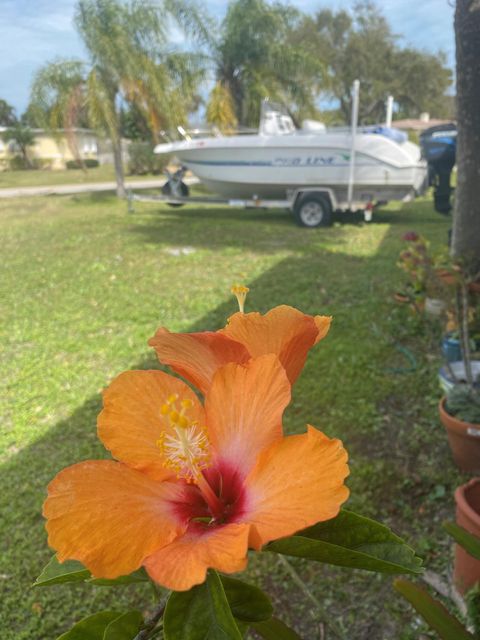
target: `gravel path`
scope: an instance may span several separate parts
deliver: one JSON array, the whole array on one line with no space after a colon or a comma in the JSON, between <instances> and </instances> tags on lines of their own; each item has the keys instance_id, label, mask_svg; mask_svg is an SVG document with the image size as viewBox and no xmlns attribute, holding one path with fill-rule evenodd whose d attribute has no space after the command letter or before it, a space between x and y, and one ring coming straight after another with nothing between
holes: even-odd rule
<instances>
[{"instance_id":1,"label":"gravel path","mask_svg":"<svg viewBox=\"0 0 480 640\"><path fill-rule=\"evenodd\" d=\"M93 192L112 191L116 190L116 183L112 181L108 182L58 185L26 187L0 188L0 198L9 198L51 195L64 195ZM165 182L164 178L157 179L137 181L126 181L126 188L135 190L144 189L160 188ZM191 184L198 183L198 179L193 177L184 179L184 183Z\"/></svg>"}]
</instances>

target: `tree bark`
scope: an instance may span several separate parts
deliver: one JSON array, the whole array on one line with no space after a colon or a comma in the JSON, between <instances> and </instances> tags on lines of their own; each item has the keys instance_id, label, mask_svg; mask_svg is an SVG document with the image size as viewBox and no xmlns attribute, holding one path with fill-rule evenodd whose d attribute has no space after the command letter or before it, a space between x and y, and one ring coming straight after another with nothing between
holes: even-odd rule
<instances>
[{"instance_id":1,"label":"tree bark","mask_svg":"<svg viewBox=\"0 0 480 640\"><path fill-rule=\"evenodd\" d=\"M126 198L127 195L125 185L123 162L122 154L121 141L121 137L115 138L112 137L112 147L114 162L116 181L117 184L116 193L119 198Z\"/></svg>"},{"instance_id":2,"label":"tree bark","mask_svg":"<svg viewBox=\"0 0 480 640\"><path fill-rule=\"evenodd\" d=\"M455 258L462 258L468 271L475 272L480 269L480 2L476 0L457 0L455 16L457 93L457 183L453 221L452 254Z\"/></svg>"}]
</instances>

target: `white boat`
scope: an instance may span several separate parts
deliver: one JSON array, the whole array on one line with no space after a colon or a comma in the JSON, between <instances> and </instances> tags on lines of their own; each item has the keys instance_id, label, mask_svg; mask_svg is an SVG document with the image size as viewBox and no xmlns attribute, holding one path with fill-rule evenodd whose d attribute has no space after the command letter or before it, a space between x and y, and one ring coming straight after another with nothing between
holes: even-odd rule
<instances>
[{"instance_id":1,"label":"white boat","mask_svg":"<svg viewBox=\"0 0 480 640\"><path fill-rule=\"evenodd\" d=\"M329 189L335 200L332 204L333 208L364 208L367 203L410 198L420 193L426 184L427 164L421 157L421 148L407 140L406 135L385 127L366 127L357 129L343 128L328 129L321 123L305 120L300 129L296 128L291 117L277 105L265 101L262 106L261 122L257 134L193 138L157 145L154 153L174 156L213 192L228 198L241 198L284 199L290 197L288 193L309 190Z\"/></svg>"}]
</instances>

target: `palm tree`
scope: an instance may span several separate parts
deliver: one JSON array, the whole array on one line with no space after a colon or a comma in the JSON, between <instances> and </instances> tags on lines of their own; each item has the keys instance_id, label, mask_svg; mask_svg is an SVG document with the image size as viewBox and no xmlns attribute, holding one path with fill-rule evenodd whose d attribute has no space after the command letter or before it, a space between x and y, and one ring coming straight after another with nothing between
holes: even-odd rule
<instances>
[{"instance_id":1,"label":"palm tree","mask_svg":"<svg viewBox=\"0 0 480 640\"><path fill-rule=\"evenodd\" d=\"M216 126L222 133L227 133L236 129L238 122L235 112L235 107L231 93L223 83L218 81L212 90L210 94L206 112L206 118L208 123Z\"/></svg>"},{"instance_id":2,"label":"palm tree","mask_svg":"<svg viewBox=\"0 0 480 640\"><path fill-rule=\"evenodd\" d=\"M302 18L301 12L287 5L269 4L264 0L236 0L231 3L221 26L218 41L212 49L217 83L211 95L207 109L211 123L225 128L227 124L234 127L236 119L243 125L253 126L258 123L260 101L267 97L287 103L298 116L315 115L315 102L324 68L318 57L307 52L302 41L295 37Z\"/></svg>"},{"instance_id":3,"label":"palm tree","mask_svg":"<svg viewBox=\"0 0 480 640\"><path fill-rule=\"evenodd\" d=\"M84 107L92 126L108 135L112 144L118 196L125 197L124 174L121 144L121 107L126 101L136 105L151 127L153 139L158 135L158 130L170 127L172 123L179 124L186 120L187 114L203 72L202 58L198 55L173 51L168 42L167 24L173 21L199 38L208 39L208 30L196 7L191 0L160 0L154 4L148 0L79 0L76 7L75 23L89 56L88 64L82 66L80 62L67 61L56 63L55 74L52 64L43 70L43 78L47 80L45 92L53 98L49 114L63 114L62 118L66 123L69 110L79 116ZM42 77L37 77L39 86ZM37 104L42 105L37 95Z\"/></svg>"},{"instance_id":4,"label":"palm tree","mask_svg":"<svg viewBox=\"0 0 480 640\"><path fill-rule=\"evenodd\" d=\"M67 142L74 158L82 164L75 131L76 126L87 126L85 84L85 64L76 60L63 60L59 59L42 67L35 75L31 91L31 99L29 108L31 115L39 125L55 134L62 128L65 132Z\"/></svg>"},{"instance_id":5,"label":"palm tree","mask_svg":"<svg viewBox=\"0 0 480 640\"><path fill-rule=\"evenodd\" d=\"M164 0L155 4L145 0L133 0L125 3L118 0L79 0L76 10L75 23L90 56L91 67L87 79L87 97L89 116L94 125L107 131L111 140L117 181L117 195L125 197L124 176L121 147L120 111L119 106L123 99L136 103L145 114L155 136L160 127L164 127L173 120L180 121L186 118L188 101L192 96L201 75L201 68L196 57L191 54L171 53L168 49L166 26L168 18L175 20L179 25L206 37L207 32L195 6L186 0Z\"/></svg>"}]
</instances>

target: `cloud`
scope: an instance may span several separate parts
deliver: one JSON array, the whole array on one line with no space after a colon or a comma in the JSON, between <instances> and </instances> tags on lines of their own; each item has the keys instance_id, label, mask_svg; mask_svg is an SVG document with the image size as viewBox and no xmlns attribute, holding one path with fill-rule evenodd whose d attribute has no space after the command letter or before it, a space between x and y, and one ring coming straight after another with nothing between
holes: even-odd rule
<instances>
[{"instance_id":1,"label":"cloud","mask_svg":"<svg viewBox=\"0 0 480 640\"><path fill-rule=\"evenodd\" d=\"M76 0L0 0L0 74L1 98L8 100L21 112L27 107L30 84L34 73L41 65L56 57L86 57L82 44L72 24ZM401 34L403 44L430 51L444 50L452 67L454 62L453 10L449 0L379 0L378 4L396 33ZM313 13L322 8L329 7L335 10L352 8L355 0L290 0L293 5L308 13ZM226 0L199 0L200 5L218 18L222 18L229 4ZM182 42L181 34L175 33L175 41Z\"/></svg>"},{"instance_id":2,"label":"cloud","mask_svg":"<svg viewBox=\"0 0 480 640\"><path fill-rule=\"evenodd\" d=\"M20 113L28 103L30 85L34 73L44 63L56 57L84 57L83 49L72 23L75 0L38 0L34 3L30 0L1 0L0 5L0 75L1 97L12 103Z\"/></svg>"}]
</instances>

